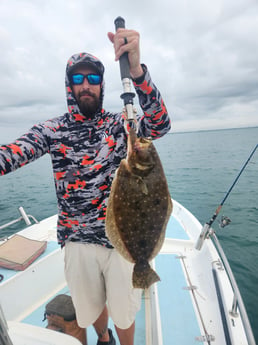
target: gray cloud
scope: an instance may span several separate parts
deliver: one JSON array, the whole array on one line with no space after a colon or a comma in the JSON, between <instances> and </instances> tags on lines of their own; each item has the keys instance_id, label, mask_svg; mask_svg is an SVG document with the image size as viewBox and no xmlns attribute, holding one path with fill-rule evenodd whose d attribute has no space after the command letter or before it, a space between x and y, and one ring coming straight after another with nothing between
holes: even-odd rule
<instances>
[{"instance_id":1,"label":"gray cloud","mask_svg":"<svg viewBox=\"0 0 258 345\"><path fill-rule=\"evenodd\" d=\"M19 135L35 123L61 114L66 111L64 84L64 72L67 59L75 52L88 51L99 57L106 66L106 88L104 105L108 110L117 111L123 107L119 96L122 91L119 73L119 66L114 60L113 48L107 37L107 31L114 31L114 20L119 14L125 17L127 26L140 32L142 61L147 64L154 81L161 91L174 124L174 130L178 131L245 126L258 126L258 85L257 81L258 69L258 46L257 42L258 24L258 3L254 0L233 0L212 2L198 1L171 2L164 0L158 2L145 0L122 3L116 0L87 2L82 0L66 2L59 0L40 1L26 0L14 0L0 2L0 43L1 47L0 64L1 87L0 92L0 132L1 142L12 138L6 133L12 132L11 136Z\"/></svg>"}]
</instances>

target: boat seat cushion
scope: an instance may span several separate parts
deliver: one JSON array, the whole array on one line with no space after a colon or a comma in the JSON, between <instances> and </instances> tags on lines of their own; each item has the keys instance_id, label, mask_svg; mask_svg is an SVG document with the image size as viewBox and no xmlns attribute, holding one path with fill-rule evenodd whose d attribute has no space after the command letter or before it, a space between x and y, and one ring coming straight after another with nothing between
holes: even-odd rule
<instances>
[{"instance_id":1,"label":"boat seat cushion","mask_svg":"<svg viewBox=\"0 0 258 345\"><path fill-rule=\"evenodd\" d=\"M45 250L47 245L47 241L43 241L33 240L20 235L16 234L2 244L0 246L0 267L4 267L4 268L16 270L20 271L25 269L41 255Z\"/></svg>"}]
</instances>

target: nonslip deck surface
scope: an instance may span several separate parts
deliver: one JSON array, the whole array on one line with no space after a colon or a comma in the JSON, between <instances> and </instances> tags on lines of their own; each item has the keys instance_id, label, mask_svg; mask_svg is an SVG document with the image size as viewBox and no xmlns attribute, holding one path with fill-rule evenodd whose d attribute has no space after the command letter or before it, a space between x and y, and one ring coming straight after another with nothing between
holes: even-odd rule
<instances>
[{"instance_id":1,"label":"nonslip deck surface","mask_svg":"<svg viewBox=\"0 0 258 345\"><path fill-rule=\"evenodd\" d=\"M200 331L193 306L189 290L186 289L187 284L180 261L176 255L166 254L159 254L155 261L155 269L158 273L161 279L161 280L158 284L158 289L163 341L163 345L189 345L204 344L201 342L197 342L195 338L200 336Z\"/></svg>"}]
</instances>

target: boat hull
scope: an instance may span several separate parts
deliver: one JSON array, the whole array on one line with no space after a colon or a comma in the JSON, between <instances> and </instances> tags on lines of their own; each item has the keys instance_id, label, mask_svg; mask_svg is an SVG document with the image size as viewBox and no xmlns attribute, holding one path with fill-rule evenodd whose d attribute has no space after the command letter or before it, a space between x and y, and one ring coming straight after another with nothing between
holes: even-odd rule
<instances>
[{"instance_id":1,"label":"boat hull","mask_svg":"<svg viewBox=\"0 0 258 345\"><path fill-rule=\"evenodd\" d=\"M141 311L137 315L136 322L135 345L171 345L171 338L174 344L186 345L200 343L218 345L228 344L239 345L256 344L248 340L241 313L234 315L231 310L235 295L227 272L216 247L211 239L205 240L201 250L196 250L196 245L203 227L199 222L190 212L173 199L173 212L168 224L165 241L158 256L151 263L153 267L161 277L161 281L146 289L143 295ZM25 270L21 272L14 272L0 271L4 276L4 280L0 284L0 301L6 318L10 326L10 335L14 340L14 345L23 345L14 334L28 325L35 328L30 334L41 337L40 333L36 331L37 327L46 328L46 323L42 322L45 305L56 295L62 293L69 293L64 274L64 264L63 251L59 247L56 241L56 215L36 224L28 227L19 233L30 238L48 241L47 251ZM91 326L88 330L88 344L95 343L97 339L94 330ZM114 326L110 323L109 327L114 330ZM52 331L57 337L59 333ZM56 343L43 343L45 345Z\"/></svg>"}]
</instances>

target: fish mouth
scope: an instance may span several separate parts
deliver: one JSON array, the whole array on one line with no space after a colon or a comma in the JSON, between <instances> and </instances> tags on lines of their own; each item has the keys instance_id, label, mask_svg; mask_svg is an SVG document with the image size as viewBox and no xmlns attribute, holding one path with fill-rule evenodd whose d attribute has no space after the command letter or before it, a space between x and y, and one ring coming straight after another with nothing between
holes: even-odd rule
<instances>
[{"instance_id":1,"label":"fish mouth","mask_svg":"<svg viewBox=\"0 0 258 345\"><path fill-rule=\"evenodd\" d=\"M149 151L150 146L152 142L150 139L141 137L139 139L134 128L130 128L128 139L127 160L127 164L128 170L129 170L135 173L138 171L141 174L140 172L144 173L148 172L153 168L154 164L152 157L152 156Z\"/></svg>"},{"instance_id":2,"label":"fish mouth","mask_svg":"<svg viewBox=\"0 0 258 345\"><path fill-rule=\"evenodd\" d=\"M144 138L142 137L138 138L136 132L134 128L130 128L129 132L128 143L128 150L127 154L130 155L134 150L135 152L142 151L146 150L150 145L152 141L150 140L152 139Z\"/></svg>"},{"instance_id":3,"label":"fish mouth","mask_svg":"<svg viewBox=\"0 0 258 345\"><path fill-rule=\"evenodd\" d=\"M131 149L132 149L133 146L137 139L137 135L135 130L132 126L129 131L128 142L128 148Z\"/></svg>"}]
</instances>

